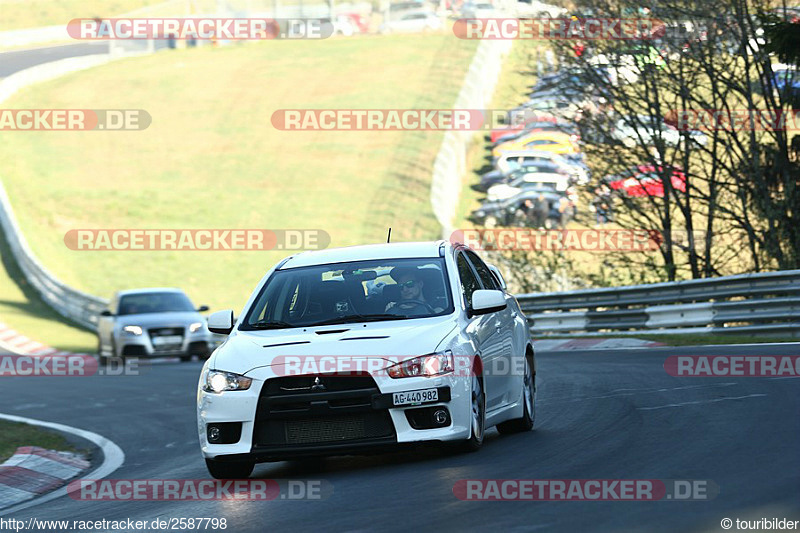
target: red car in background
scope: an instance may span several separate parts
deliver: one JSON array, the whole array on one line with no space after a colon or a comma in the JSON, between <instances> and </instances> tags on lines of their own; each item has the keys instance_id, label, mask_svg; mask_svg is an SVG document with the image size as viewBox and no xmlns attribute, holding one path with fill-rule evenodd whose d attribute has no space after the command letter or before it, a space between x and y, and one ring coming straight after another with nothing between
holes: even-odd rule
<instances>
[{"instance_id":1,"label":"red car in background","mask_svg":"<svg viewBox=\"0 0 800 533\"><path fill-rule=\"evenodd\" d=\"M662 181L661 174L664 168L651 165L639 165L630 172L626 178L620 175L608 177L606 182L612 189L620 191L631 197L664 197L664 185ZM686 192L686 176L681 170L672 168L670 178L671 184L674 189L681 192Z\"/></svg>"}]
</instances>

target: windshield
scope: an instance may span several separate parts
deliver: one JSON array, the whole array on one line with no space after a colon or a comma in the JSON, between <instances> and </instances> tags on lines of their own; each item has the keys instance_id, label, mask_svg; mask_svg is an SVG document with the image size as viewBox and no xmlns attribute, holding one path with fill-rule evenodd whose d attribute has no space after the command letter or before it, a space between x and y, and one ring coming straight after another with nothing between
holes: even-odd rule
<instances>
[{"instance_id":1,"label":"windshield","mask_svg":"<svg viewBox=\"0 0 800 533\"><path fill-rule=\"evenodd\" d=\"M126 295L121 297L119 305L118 315L124 315L154 313L177 312L190 312L195 311L194 307L189 299L185 294L177 292L163 292L161 293L147 293Z\"/></svg>"},{"instance_id":2,"label":"windshield","mask_svg":"<svg viewBox=\"0 0 800 533\"><path fill-rule=\"evenodd\" d=\"M340 263L275 271L272 275L247 313L240 330L273 329L371 321L397 320L445 315L454 311L443 258L427 259L396 259Z\"/></svg>"}]
</instances>

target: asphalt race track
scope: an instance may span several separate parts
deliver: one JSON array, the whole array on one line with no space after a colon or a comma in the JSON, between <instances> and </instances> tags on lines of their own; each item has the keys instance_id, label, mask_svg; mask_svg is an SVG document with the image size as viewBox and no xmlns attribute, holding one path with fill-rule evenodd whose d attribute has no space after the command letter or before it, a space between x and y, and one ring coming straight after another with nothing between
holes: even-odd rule
<instances>
[{"instance_id":1,"label":"asphalt race track","mask_svg":"<svg viewBox=\"0 0 800 533\"><path fill-rule=\"evenodd\" d=\"M102 42L98 43L83 43L42 47L38 48L6 52L0 54L0 78L6 77L20 70L44 63L74 57L106 53L109 47L108 43Z\"/></svg>"},{"instance_id":2,"label":"asphalt race track","mask_svg":"<svg viewBox=\"0 0 800 533\"><path fill-rule=\"evenodd\" d=\"M491 430L482 450L468 455L435 448L364 457L333 457L320 462L288 462L257 465L253 478L328 480L334 491L329 498L315 501L161 502L137 501L85 502L63 497L9 516L17 519L142 520L176 517L225 517L233 531L308 530L358 531L377 528L396 531L496 527L503 531L720 531L721 518L800 518L800 380L792 378L675 378L663 369L664 358L672 354L797 355L799 344L783 345L546 353L538 354L539 369L536 430L525 434L502 436ZM5 378L0 412L58 422L97 432L119 444L126 454L125 464L111 476L115 479L208 479L196 436L194 398L201 363L161 363L136 376ZM720 486L720 495L708 501L602 502L481 502L457 500L452 491L459 479L708 479Z\"/></svg>"}]
</instances>

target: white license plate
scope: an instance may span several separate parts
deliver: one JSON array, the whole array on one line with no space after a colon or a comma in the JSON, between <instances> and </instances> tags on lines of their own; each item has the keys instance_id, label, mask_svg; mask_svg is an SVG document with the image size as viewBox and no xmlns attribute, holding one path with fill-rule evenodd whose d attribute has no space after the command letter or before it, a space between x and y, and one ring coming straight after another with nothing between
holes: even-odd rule
<instances>
[{"instance_id":1,"label":"white license plate","mask_svg":"<svg viewBox=\"0 0 800 533\"><path fill-rule=\"evenodd\" d=\"M427 402L433 402L438 401L438 390L434 388L432 389L427 389L414 391L395 393L393 395L393 405L397 406L415 404Z\"/></svg>"},{"instance_id":2,"label":"white license plate","mask_svg":"<svg viewBox=\"0 0 800 533\"><path fill-rule=\"evenodd\" d=\"M157 346L171 344L179 344L183 341L183 337L178 335L176 336L169 336L153 337L152 340L153 345Z\"/></svg>"}]
</instances>

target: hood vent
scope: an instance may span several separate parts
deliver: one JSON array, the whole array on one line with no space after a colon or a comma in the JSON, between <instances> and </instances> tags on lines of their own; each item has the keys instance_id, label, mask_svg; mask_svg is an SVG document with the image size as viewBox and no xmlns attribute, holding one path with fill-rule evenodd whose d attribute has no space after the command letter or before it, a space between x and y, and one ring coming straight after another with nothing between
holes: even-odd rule
<instances>
[{"instance_id":1,"label":"hood vent","mask_svg":"<svg viewBox=\"0 0 800 533\"><path fill-rule=\"evenodd\" d=\"M367 336L355 337L343 338L339 340L341 341L356 340L365 340L384 339L389 338L388 334L383 336Z\"/></svg>"},{"instance_id":2,"label":"hood vent","mask_svg":"<svg viewBox=\"0 0 800 533\"><path fill-rule=\"evenodd\" d=\"M298 341L282 343L266 345L262 346L265 348L269 348L285 346L304 344L308 344L311 342L306 340L307 341Z\"/></svg>"},{"instance_id":3,"label":"hood vent","mask_svg":"<svg viewBox=\"0 0 800 533\"><path fill-rule=\"evenodd\" d=\"M328 330L320 331L316 331L315 333L319 335L329 334L342 333L349 331L349 327L345 329Z\"/></svg>"}]
</instances>

